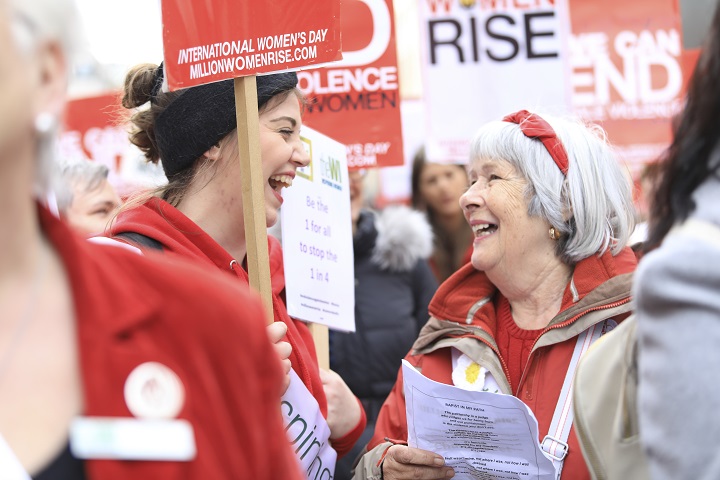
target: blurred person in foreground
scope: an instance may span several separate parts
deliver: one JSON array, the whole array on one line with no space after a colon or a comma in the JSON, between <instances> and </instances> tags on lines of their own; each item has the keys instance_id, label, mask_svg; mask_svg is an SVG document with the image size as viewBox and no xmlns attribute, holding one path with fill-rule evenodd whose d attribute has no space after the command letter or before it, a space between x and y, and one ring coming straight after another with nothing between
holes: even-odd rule
<instances>
[{"instance_id":1,"label":"blurred person in foreground","mask_svg":"<svg viewBox=\"0 0 720 480\"><path fill-rule=\"evenodd\" d=\"M121 199L108 179L109 170L106 166L90 160L80 160L62 166L60 176L60 184L57 188L56 193L58 209L62 218L83 235L90 237L102 234L122 203Z\"/></svg>"},{"instance_id":2,"label":"blurred person in foreground","mask_svg":"<svg viewBox=\"0 0 720 480\"><path fill-rule=\"evenodd\" d=\"M1 0L0 5L0 174L1 216L4 227L0 232L0 477L14 479L164 479L299 478L296 460L287 443L276 440L286 435L277 408L283 381L282 369L265 332L263 307L255 294L190 265L147 258L121 247L93 244L76 235L37 200L47 193L56 126L64 108L69 58L76 46L77 16L74 3L64 0Z\"/></svg>"},{"instance_id":3,"label":"blurred person in foreground","mask_svg":"<svg viewBox=\"0 0 720 480\"><path fill-rule=\"evenodd\" d=\"M330 364L360 399L367 415L367 425L362 436L350 453L338 462L334 480L351 479L351 467L357 456L372 436L376 418L385 399L391 391L401 361L427 320L427 307L437 287L437 283L427 261L432 248L432 232L423 214L404 206L389 206L379 212L366 208L363 171L349 171L355 282L355 332L330 331Z\"/></svg>"},{"instance_id":4,"label":"blurred person in foreground","mask_svg":"<svg viewBox=\"0 0 720 480\"><path fill-rule=\"evenodd\" d=\"M465 220L459 201L460 197L467 189L468 181L465 165L428 162L426 158L425 149L421 148L414 157L411 175L411 206L417 210L425 213L433 231L433 249L430 259L430 265L439 283L444 281L462 266L469 263L472 250L473 235Z\"/></svg>"},{"instance_id":5,"label":"blurred person in foreground","mask_svg":"<svg viewBox=\"0 0 720 480\"><path fill-rule=\"evenodd\" d=\"M141 64L131 69L126 76L122 103L132 114L131 142L141 149L149 162L162 164L168 183L156 191L129 201L119 214L108 234L146 250L161 250L166 255L188 258L207 269L224 274L245 287L249 284L246 258L247 250L233 79L170 92L163 91L164 65ZM285 325L287 342L291 345L290 361L294 372L315 401L330 430L329 439L319 440L323 447L335 449L339 458L347 453L363 432L366 422L363 407L339 375L332 371L319 368L314 342L308 327L304 322L290 317L285 304L285 287L282 249L276 238L269 236L268 242L271 276L274 325ZM294 71L257 76L260 153L263 177L266 227L277 223L282 202L281 190L291 187L297 169L308 165L310 159L300 135L304 97L297 87L298 78ZM297 416L296 407L283 411L289 421ZM306 448L297 447L298 457L311 458ZM302 435L298 435L294 441L301 444ZM289 402L297 406L298 399Z\"/></svg>"},{"instance_id":6,"label":"blurred person in foreground","mask_svg":"<svg viewBox=\"0 0 720 480\"><path fill-rule=\"evenodd\" d=\"M633 285L637 301L638 376L638 405L640 440L647 458L651 478L661 480L682 478L704 480L720 478L720 415L720 391L712 373L717 371L720 364L720 228L720 130L718 122L720 110L720 4L718 2L709 32L688 88L686 106L675 123L673 141L660 164L661 171L650 207L649 230L645 253Z\"/></svg>"},{"instance_id":7,"label":"blurred person in foreground","mask_svg":"<svg viewBox=\"0 0 720 480\"><path fill-rule=\"evenodd\" d=\"M431 380L470 390L514 395L526 404L538 419L540 442L548 434L562 441L562 434L550 427L569 399L560 392L574 375L573 353L589 339L596 337L629 315L631 276L636 264L634 253L625 245L634 225L631 189L599 127L585 125L572 120L534 114L523 110L484 125L472 140L469 170L470 187L460 200L467 221L474 233L472 264L463 267L440 286L429 307L430 319L405 358ZM437 453L405 446L408 436L402 372L381 410L369 450L355 469L355 478L412 478L435 479L452 477L454 472ZM554 462L563 480L582 480L590 478L573 429L567 428L567 451L558 442L542 441L543 450L565 460Z\"/></svg>"}]
</instances>

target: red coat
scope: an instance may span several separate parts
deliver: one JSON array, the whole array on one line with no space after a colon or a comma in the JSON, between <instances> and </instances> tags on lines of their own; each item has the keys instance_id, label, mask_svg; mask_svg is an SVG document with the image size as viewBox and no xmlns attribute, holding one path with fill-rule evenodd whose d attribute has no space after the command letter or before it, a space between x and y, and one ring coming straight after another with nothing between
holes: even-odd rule
<instances>
[{"instance_id":1,"label":"red coat","mask_svg":"<svg viewBox=\"0 0 720 480\"><path fill-rule=\"evenodd\" d=\"M89 479L180 479L301 478L294 454L288 444L277 405L280 400L283 376L277 357L267 339L262 305L255 294L193 265L159 258L147 258L119 247L92 244L76 236L62 223L41 208L40 214L42 227L62 259L71 285L75 308L85 416L132 417L123 395L125 382L132 370L146 362L158 362L170 368L179 378L185 390L185 401L177 417L186 420L193 426L197 453L191 462L151 461L87 460L85 464Z\"/></svg>"},{"instance_id":2,"label":"red coat","mask_svg":"<svg viewBox=\"0 0 720 480\"><path fill-rule=\"evenodd\" d=\"M213 239L191 220L171 205L154 197L145 204L121 213L110 231L110 236L125 232L135 232L151 238L163 245L163 251L189 258L208 267L221 270L239 279L243 285L248 285L249 281L247 273L236 260ZM275 320L284 322L288 328L286 337L292 347L291 362L293 368L318 403L323 415L327 417L327 402L320 378L316 352L312 336L306 324L289 317L284 300L284 269L281 246L275 237L268 237L272 287L273 309ZM332 440L332 445L340 457L349 451L363 432L367 420L361 406L362 417L356 427L343 437Z\"/></svg>"},{"instance_id":3,"label":"red coat","mask_svg":"<svg viewBox=\"0 0 720 480\"><path fill-rule=\"evenodd\" d=\"M594 256L581 261L575 266L572 281L565 290L561 310L536 341L525 368L520 385L509 385L506 360L501 357L495 341L496 315L492 299L496 290L484 274L470 265L463 267L440 286L429 307L431 318L421 332L411 351L405 358L428 378L446 384L452 384L452 372L451 347L457 347L490 372L505 394L514 394L531 408L538 421L540 440L547 435L578 334L591 326L611 317L619 323L630 313L631 273L637 266L633 252L627 247L614 258L609 252L600 257ZM357 468L369 478L380 478L377 466L384 452L390 445L385 438L407 441L406 409L401 371L396 384L381 410L367 453ZM562 472L562 480L589 480L589 475L573 427L568 440L569 448ZM473 339L473 342L458 345L459 339ZM485 300L489 300L475 310Z\"/></svg>"}]
</instances>

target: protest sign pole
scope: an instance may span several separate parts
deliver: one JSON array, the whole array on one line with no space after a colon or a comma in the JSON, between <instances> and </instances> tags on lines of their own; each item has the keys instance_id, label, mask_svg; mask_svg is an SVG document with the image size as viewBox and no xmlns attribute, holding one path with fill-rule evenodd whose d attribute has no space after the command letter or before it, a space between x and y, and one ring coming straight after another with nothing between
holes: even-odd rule
<instances>
[{"instance_id":1,"label":"protest sign pole","mask_svg":"<svg viewBox=\"0 0 720 480\"><path fill-rule=\"evenodd\" d=\"M311 65L317 65L341 60L340 0L303 0L283 3L283 9L271 2L241 2L234 0L209 0L205 2L190 0L163 0L161 4L163 21L164 73L167 86L169 91L232 79L234 83L237 131L248 273L250 286L260 294L267 311L269 323L274 318L267 236L265 193L268 186L263 180L260 146L256 75L293 70ZM224 12L219 18L216 12Z\"/></svg>"},{"instance_id":2,"label":"protest sign pole","mask_svg":"<svg viewBox=\"0 0 720 480\"><path fill-rule=\"evenodd\" d=\"M242 187L243 209L244 213L248 271L250 286L258 291L269 315L268 319L271 324L273 320L272 296L265 213L264 184L262 174L262 164L259 139L259 118L257 104L256 76L246 76L234 79L238 141ZM329 331L326 325L310 323L309 327L315 344L319 367L329 369Z\"/></svg>"},{"instance_id":3,"label":"protest sign pole","mask_svg":"<svg viewBox=\"0 0 720 480\"><path fill-rule=\"evenodd\" d=\"M312 335L314 342L319 366L325 369L329 369L329 328L325 325L314 323L309 323L308 326Z\"/></svg>"},{"instance_id":4,"label":"protest sign pole","mask_svg":"<svg viewBox=\"0 0 720 480\"><path fill-rule=\"evenodd\" d=\"M265 213L264 184L262 174L262 164L259 139L259 118L257 106L256 76L246 76L234 79L238 143L239 150L245 231L247 251L247 263L250 286L258 291L269 315L268 319L271 324L273 320L272 296ZM310 323L309 327L315 344L319 367L329 369L329 329L325 325Z\"/></svg>"},{"instance_id":5,"label":"protest sign pole","mask_svg":"<svg viewBox=\"0 0 720 480\"><path fill-rule=\"evenodd\" d=\"M273 323L273 311L265 210L264 187L259 137L259 121L256 82L256 77L253 75L234 78L238 144L241 178L248 274L250 286L259 292L268 316L268 323Z\"/></svg>"}]
</instances>

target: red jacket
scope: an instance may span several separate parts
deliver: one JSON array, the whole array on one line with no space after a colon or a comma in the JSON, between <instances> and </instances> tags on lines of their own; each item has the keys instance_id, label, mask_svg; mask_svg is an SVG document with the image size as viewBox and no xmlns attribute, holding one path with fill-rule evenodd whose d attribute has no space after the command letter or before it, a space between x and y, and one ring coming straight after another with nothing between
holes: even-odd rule
<instances>
[{"instance_id":1,"label":"red jacket","mask_svg":"<svg viewBox=\"0 0 720 480\"><path fill-rule=\"evenodd\" d=\"M431 318L421 332L406 360L421 370L423 375L441 383L452 384L451 347L456 347L490 372L507 395L518 391L517 396L530 407L538 421L540 440L548 433L565 375L575 346L577 335L592 325L611 317L619 323L630 313L631 272L636 268L635 255L627 248L614 257L609 252L600 257L592 256L575 265L572 281L566 287L561 310L536 341L524 370L520 385L509 385L506 363L500 356L494 337L496 326L495 306L492 300L496 290L484 273L477 270L470 264L462 268L441 285L429 307ZM364 472L363 478L380 478L378 466L384 452L391 445L385 438L405 441L407 437L406 411L401 371L396 384L381 410L372 439L357 471ZM570 433L568 454L565 460L561 479L566 480L585 480L590 478L573 428ZM468 338L476 340L470 344L458 345L458 340Z\"/></svg>"},{"instance_id":2,"label":"red jacket","mask_svg":"<svg viewBox=\"0 0 720 480\"><path fill-rule=\"evenodd\" d=\"M185 400L177 418L188 420L194 429L197 455L191 462L150 461L87 460L85 466L88 478L107 480L135 478L178 479L301 478L293 452L284 440L285 434L276 403L269 399L280 399L283 373L265 333L263 307L255 294L184 262L170 262L161 258L146 258L118 247L93 244L75 236L67 226L41 208L40 213L42 228L62 259L72 291L76 319L85 416L131 417L124 395L124 386L130 372L145 362L160 362L177 374L184 388Z\"/></svg>"},{"instance_id":3,"label":"red jacket","mask_svg":"<svg viewBox=\"0 0 720 480\"><path fill-rule=\"evenodd\" d=\"M125 232L135 232L151 238L161 243L164 251L195 260L207 266L212 266L239 278L244 285L249 285L248 274L237 261L195 223L171 205L155 197L145 204L121 213L110 231L110 236ZM313 338L307 326L304 322L290 318L284 301L284 270L282 252L278 239L268 236L274 320L281 321L288 325L287 338L292 347L291 362L294 370L317 401L324 416L327 416L327 402L319 375L319 370ZM343 437L332 440L332 445L340 457L349 451L359 438L365 428L366 420L364 412L361 407L362 417L356 428Z\"/></svg>"}]
</instances>

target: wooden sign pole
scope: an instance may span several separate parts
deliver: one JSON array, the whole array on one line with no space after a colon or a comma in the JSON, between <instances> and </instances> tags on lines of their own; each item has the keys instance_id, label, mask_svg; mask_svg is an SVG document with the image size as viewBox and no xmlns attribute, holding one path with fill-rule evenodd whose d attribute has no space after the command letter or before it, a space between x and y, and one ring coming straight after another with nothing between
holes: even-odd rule
<instances>
[{"instance_id":1,"label":"wooden sign pole","mask_svg":"<svg viewBox=\"0 0 720 480\"><path fill-rule=\"evenodd\" d=\"M318 360L318 363L321 368L328 369L330 368L329 361L329 328L325 325L314 323L309 323L308 326L311 332L314 342Z\"/></svg>"},{"instance_id":2,"label":"wooden sign pole","mask_svg":"<svg viewBox=\"0 0 720 480\"><path fill-rule=\"evenodd\" d=\"M265 212L264 183L263 178L259 134L259 122L256 80L256 76L234 78L237 125L238 146L239 150L243 205L248 273L250 286L259 292L268 314L268 324L273 322L273 309Z\"/></svg>"},{"instance_id":3,"label":"wooden sign pole","mask_svg":"<svg viewBox=\"0 0 720 480\"><path fill-rule=\"evenodd\" d=\"M250 286L258 291L267 310L269 323L273 322L272 296L265 214L264 184L263 180L259 136L259 118L257 106L256 76L234 78L238 143L242 181L242 193L247 253L248 274ZM319 367L329 369L329 333L327 325L309 324L315 345Z\"/></svg>"}]
</instances>

